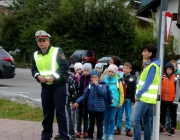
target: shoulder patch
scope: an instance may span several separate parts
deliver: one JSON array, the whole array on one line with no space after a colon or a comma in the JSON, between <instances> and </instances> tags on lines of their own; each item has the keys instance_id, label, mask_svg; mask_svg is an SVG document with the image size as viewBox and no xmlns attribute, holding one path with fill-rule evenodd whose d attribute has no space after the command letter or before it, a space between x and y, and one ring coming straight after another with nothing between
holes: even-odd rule
<instances>
[{"instance_id":1,"label":"shoulder patch","mask_svg":"<svg viewBox=\"0 0 180 140\"><path fill-rule=\"evenodd\" d=\"M59 55L61 59L66 59L66 58L64 54L61 54Z\"/></svg>"}]
</instances>

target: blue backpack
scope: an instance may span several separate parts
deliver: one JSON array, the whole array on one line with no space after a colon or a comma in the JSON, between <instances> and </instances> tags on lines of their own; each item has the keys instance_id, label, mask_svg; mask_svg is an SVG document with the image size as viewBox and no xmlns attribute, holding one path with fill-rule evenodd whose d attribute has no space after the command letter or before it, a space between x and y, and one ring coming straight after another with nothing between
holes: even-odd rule
<instances>
[{"instance_id":1,"label":"blue backpack","mask_svg":"<svg viewBox=\"0 0 180 140\"><path fill-rule=\"evenodd\" d=\"M107 90L106 94L105 98L104 98L106 106L106 107L110 107L113 102L113 100L112 91L110 90L108 85L106 85L106 92Z\"/></svg>"},{"instance_id":2,"label":"blue backpack","mask_svg":"<svg viewBox=\"0 0 180 140\"><path fill-rule=\"evenodd\" d=\"M106 85L106 91L107 91L105 96L104 99L104 100L106 107L110 107L113 102L113 100L112 91L110 90L108 85ZM90 83L88 87L90 88L88 88L90 93L91 84Z\"/></svg>"}]
</instances>

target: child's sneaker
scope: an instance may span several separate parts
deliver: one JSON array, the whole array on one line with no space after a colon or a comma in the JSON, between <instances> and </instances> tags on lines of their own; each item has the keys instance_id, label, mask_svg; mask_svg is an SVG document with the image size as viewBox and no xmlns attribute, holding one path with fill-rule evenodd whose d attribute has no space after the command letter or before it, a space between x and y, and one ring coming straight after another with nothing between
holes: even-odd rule
<instances>
[{"instance_id":1,"label":"child's sneaker","mask_svg":"<svg viewBox=\"0 0 180 140\"><path fill-rule=\"evenodd\" d=\"M164 134L166 131L164 127L160 127L160 134Z\"/></svg>"},{"instance_id":2,"label":"child's sneaker","mask_svg":"<svg viewBox=\"0 0 180 140\"><path fill-rule=\"evenodd\" d=\"M104 135L103 133L102 140L106 140L107 139L107 135L105 133Z\"/></svg>"},{"instance_id":3,"label":"child's sneaker","mask_svg":"<svg viewBox=\"0 0 180 140\"><path fill-rule=\"evenodd\" d=\"M168 135L171 136L175 136L175 129L170 128L172 129L170 130Z\"/></svg>"},{"instance_id":4,"label":"child's sneaker","mask_svg":"<svg viewBox=\"0 0 180 140\"><path fill-rule=\"evenodd\" d=\"M114 139L113 135L109 135L109 136L108 140L114 140Z\"/></svg>"}]
</instances>

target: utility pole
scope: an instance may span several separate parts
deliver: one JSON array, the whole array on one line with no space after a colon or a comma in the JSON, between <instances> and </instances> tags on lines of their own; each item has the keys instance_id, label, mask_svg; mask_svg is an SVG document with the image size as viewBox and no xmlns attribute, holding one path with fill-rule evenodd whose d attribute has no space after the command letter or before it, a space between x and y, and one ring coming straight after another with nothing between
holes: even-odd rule
<instances>
[{"instance_id":1,"label":"utility pole","mask_svg":"<svg viewBox=\"0 0 180 140\"><path fill-rule=\"evenodd\" d=\"M159 58L160 52L160 45L161 31L162 17L162 12L168 10L168 0L161 0L160 5L160 11L159 20L158 33L158 37L157 50L158 48L157 53L157 58Z\"/></svg>"}]
</instances>

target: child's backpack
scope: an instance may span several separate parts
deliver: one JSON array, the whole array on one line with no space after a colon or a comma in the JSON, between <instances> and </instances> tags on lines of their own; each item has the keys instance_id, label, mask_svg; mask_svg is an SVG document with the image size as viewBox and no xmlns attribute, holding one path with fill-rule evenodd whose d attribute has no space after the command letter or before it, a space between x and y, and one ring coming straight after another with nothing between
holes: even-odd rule
<instances>
[{"instance_id":1,"label":"child's backpack","mask_svg":"<svg viewBox=\"0 0 180 140\"><path fill-rule=\"evenodd\" d=\"M77 95L75 86L75 82L72 77L72 74L69 74L68 79L68 83L69 97L69 102L75 102L77 98Z\"/></svg>"},{"instance_id":2,"label":"child's backpack","mask_svg":"<svg viewBox=\"0 0 180 140\"><path fill-rule=\"evenodd\" d=\"M104 98L104 100L106 107L110 107L110 106L113 102L113 100L112 91L110 90L108 85L106 85L106 94ZM91 85L90 83L88 87L89 91L90 92Z\"/></svg>"}]
</instances>

